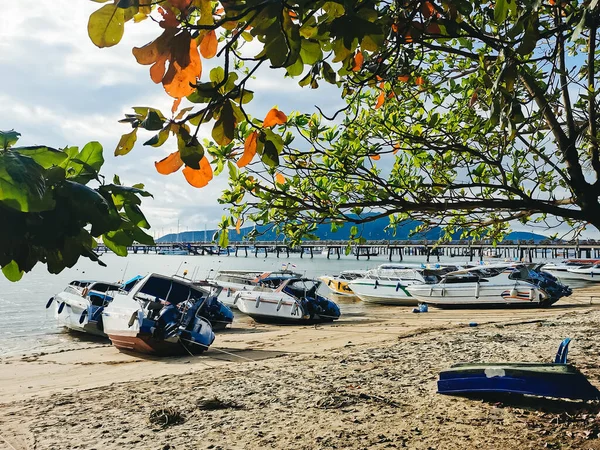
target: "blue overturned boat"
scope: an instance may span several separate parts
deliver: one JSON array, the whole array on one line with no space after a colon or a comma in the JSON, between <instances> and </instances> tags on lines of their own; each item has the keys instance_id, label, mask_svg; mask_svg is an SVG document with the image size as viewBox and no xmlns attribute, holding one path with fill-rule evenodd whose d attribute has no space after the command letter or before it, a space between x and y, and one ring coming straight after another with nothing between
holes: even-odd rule
<instances>
[{"instance_id":1,"label":"blue overturned boat","mask_svg":"<svg viewBox=\"0 0 600 450\"><path fill-rule=\"evenodd\" d=\"M488 397L492 394L515 394L578 400L600 400L600 391L588 381L586 377L576 368L567 362L568 346L571 340L567 338L560 345L557 354L553 363L467 363L455 364L451 368L441 372L438 381L438 393L452 395L474 396L479 395Z\"/></svg>"}]
</instances>

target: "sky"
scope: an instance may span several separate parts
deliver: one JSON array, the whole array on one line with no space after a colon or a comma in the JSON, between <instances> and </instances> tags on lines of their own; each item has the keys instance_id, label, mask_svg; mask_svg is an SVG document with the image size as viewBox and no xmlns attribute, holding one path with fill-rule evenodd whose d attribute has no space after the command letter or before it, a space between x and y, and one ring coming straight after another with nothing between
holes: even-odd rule
<instances>
[{"instance_id":1,"label":"sky","mask_svg":"<svg viewBox=\"0 0 600 450\"><path fill-rule=\"evenodd\" d=\"M115 47L104 49L96 48L87 36L88 16L102 5L90 0L20 0L3 3L0 20L0 130L14 129L22 134L19 145L46 145L57 148L72 145L81 147L90 141L99 141L104 147L105 164L101 172L110 180L116 172L124 184L143 183L155 198L143 200L142 207L152 226L150 233L156 237L177 231L214 229L224 213L223 207L216 201L227 184L226 173L212 180L207 187L200 189L190 186L180 173L164 176L157 173L153 164L176 150L175 140L170 140L159 149L140 145L154 133L139 133L137 145L127 156L113 157L114 149L121 135L130 131L130 126L117 123L134 106L152 106L168 112L173 102L160 85L153 84L149 76L149 66L138 65L131 52L132 47L144 45L158 36L161 30L149 20L139 24L127 23L123 40ZM260 119L274 106L289 114L292 110L316 112L314 105L320 105L329 115L343 104L338 90L324 85L316 91L299 87L295 81L283 78L283 72L266 69L248 87L256 92L247 110ZM216 60L204 61L202 82L206 80ZM538 228L515 226L515 230L544 232ZM210 125L200 131L201 138L210 136ZM592 231L586 236L600 238L600 233Z\"/></svg>"},{"instance_id":2,"label":"sky","mask_svg":"<svg viewBox=\"0 0 600 450\"><path fill-rule=\"evenodd\" d=\"M154 199L143 198L142 207L152 227L150 233L156 237L172 232L192 230L214 229L225 212L216 200L227 185L226 173L212 180L206 188L198 189L189 185L180 172L168 176L158 175L153 164L176 150L176 140L170 140L159 149L141 145L155 133L139 133L135 148L127 155L114 158L113 153L120 136L131 131L130 126L117 123L134 106L152 106L169 113L173 100L164 91L162 86L150 81L149 66L138 65L130 50L135 46L142 46L158 36L161 30L149 20L139 24L127 23L123 40L117 46L103 49L96 48L87 36L88 16L102 5L89 0L20 0L15 2L3 2L0 20L0 130L14 129L22 134L18 145L45 145L57 148L74 145L81 147L90 141L98 141L103 145L105 162L102 172L110 181L116 172L124 184L144 183ZM247 110L261 119L274 106L287 113L292 111L315 112L314 104L329 107L342 103L339 92L334 88L313 90L300 88L295 81L283 79L283 72L266 69L249 86L256 94ZM204 62L202 81L206 81L214 59ZM201 138L210 136L210 125L200 131Z\"/></svg>"}]
</instances>

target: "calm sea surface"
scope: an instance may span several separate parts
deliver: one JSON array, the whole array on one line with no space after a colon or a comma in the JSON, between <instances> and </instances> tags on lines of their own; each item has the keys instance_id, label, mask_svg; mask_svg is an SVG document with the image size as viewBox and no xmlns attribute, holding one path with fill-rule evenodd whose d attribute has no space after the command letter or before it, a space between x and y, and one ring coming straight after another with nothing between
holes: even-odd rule
<instances>
[{"instance_id":1,"label":"calm sea surface","mask_svg":"<svg viewBox=\"0 0 600 450\"><path fill-rule=\"evenodd\" d=\"M205 279L210 271L226 269L278 270L286 266L291 270L297 271L314 278L326 274L331 274L348 269L362 269L373 268L388 261L385 257L377 257L367 261L364 257L358 262L355 257L349 256L338 259L333 255L329 260L319 253L312 259L306 255L302 260L298 254L278 258L274 255L256 257L252 254L247 257L223 256L187 256L144 254L132 254L125 258L119 257L113 254L105 254L102 258L108 267L102 267L83 257L75 268L65 270L57 275L51 275L46 270L46 266L39 264L32 272L25 274L22 280L16 283L9 282L0 273L0 356L16 353L35 351L47 351L76 340L77 336L72 335L59 328L53 316L45 307L49 298L63 289L71 281L77 279L88 279L110 281L126 280L136 275L155 272L167 275L180 274L187 269L189 277L195 273L195 279ZM359 302L340 303L342 313L366 308ZM410 257L402 262L425 263L425 257ZM460 258L453 259L449 258L441 261L465 262ZM329 290L323 287L322 291L325 295ZM393 261L398 261L396 254ZM437 261L432 257L431 262Z\"/></svg>"}]
</instances>

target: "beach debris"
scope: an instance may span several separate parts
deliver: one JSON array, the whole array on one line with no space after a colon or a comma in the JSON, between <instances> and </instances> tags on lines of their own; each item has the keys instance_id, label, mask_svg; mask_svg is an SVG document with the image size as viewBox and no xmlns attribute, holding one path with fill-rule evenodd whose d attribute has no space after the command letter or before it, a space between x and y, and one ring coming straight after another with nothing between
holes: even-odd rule
<instances>
[{"instance_id":1,"label":"beach debris","mask_svg":"<svg viewBox=\"0 0 600 450\"><path fill-rule=\"evenodd\" d=\"M428 305L424 303L419 303L417 308L413 308L412 312L415 313L427 313L428 311Z\"/></svg>"},{"instance_id":2,"label":"beach debris","mask_svg":"<svg viewBox=\"0 0 600 450\"><path fill-rule=\"evenodd\" d=\"M171 407L165 408L155 409L151 411L149 418L150 423L160 426L163 428L173 425L179 424L184 422L185 418L183 414L177 408Z\"/></svg>"},{"instance_id":3,"label":"beach debris","mask_svg":"<svg viewBox=\"0 0 600 450\"><path fill-rule=\"evenodd\" d=\"M234 401L222 400L216 397L208 399L200 399L197 403L197 407L202 410L210 410L233 409L239 409L243 408L243 406Z\"/></svg>"}]
</instances>

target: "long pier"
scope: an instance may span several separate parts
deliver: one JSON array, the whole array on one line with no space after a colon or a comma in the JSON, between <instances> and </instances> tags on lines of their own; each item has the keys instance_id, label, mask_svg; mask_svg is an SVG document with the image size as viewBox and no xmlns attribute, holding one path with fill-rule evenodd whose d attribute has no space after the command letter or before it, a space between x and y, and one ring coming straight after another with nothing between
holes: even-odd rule
<instances>
[{"instance_id":1,"label":"long pier","mask_svg":"<svg viewBox=\"0 0 600 450\"><path fill-rule=\"evenodd\" d=\"M285 243L274 241L264 241L260 242L232 242L224 249L210 242L190 242L162 243L151 245L135 244L127 248L133 254L141 253L172 254L177 251L193 255L210 255L267 257L271 254L277 257L284 255L289 258L290 253L299 253L301 258L313 258L316 253L339 259L350 249L351 253L356 259L386 256L389 261L396 259L400 261L407 256L426 256L428 262L433 257L439 261L440 257L449 257L468 258L470 262L476 259L481 260L485 257L492 257L529 261L539 258L547 259L568 258L589 258L600 259L600 242L592 241L583 241L566 243L562 242L505 241L495 246L485 242L471 241L455 241L443 243L432 241L368 241L361 245L352 244L348 248L348 241L315 241L303 243L295 247ZM109 251L103 244L99 244L97 251L102 253Z\"/></svg>"}]
</instances>

